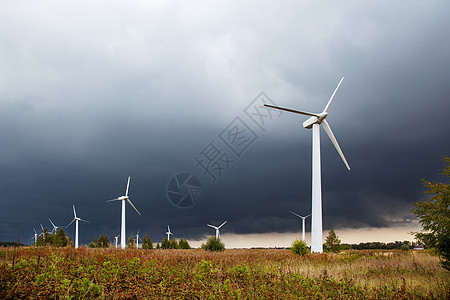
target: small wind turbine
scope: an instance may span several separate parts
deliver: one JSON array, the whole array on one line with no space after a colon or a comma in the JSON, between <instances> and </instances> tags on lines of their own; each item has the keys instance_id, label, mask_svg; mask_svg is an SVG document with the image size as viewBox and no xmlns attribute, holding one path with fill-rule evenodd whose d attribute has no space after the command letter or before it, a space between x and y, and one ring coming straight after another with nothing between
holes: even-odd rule
<instances>
[{"instance_id":1,"label":"small wind turbine","mask_svg":"<svg viewBox=\"0 0 450 300\"><path fill-rule=\"evenodd\" d=\"M134 209L139 215L141 215L137 208L133 205L128 196L129 187L130 181L130 177L128 177L128 179L125 196L122 196L115 199L109 200L106 202L117 201L122 201L122 213L121 218L122 216L121 223L121 235L120 233L121 239L121 248L124 249L126 248L126 235L125 214L125 210L126 202L128 202Z\"/></svg>"},{"instance_id":2,"label":"small wind turbine","mask_svg":"<svg viewBox=\"0 0 450 300\"><path fill-rule=\"evenodd\" d=\"M43 240L45 241L46 231L42 225L43 224L40 224L42 230L41 233L42 234L38 234L43 236Z\"/></svg>"},{"instance_id":3,"label":"small wind turbine","mask_svg":"<svg viewBox=\"0 0 450 300\"><path fill-rule=\"evenodd\" d=\"M214 228L216 231L216 239L219 239L220 238L220 234L219 229L226 223L228 222L226 221L224 222L219 226L218 227L216 226L212 226L214 225L207 224L207 226Z\"/></svg>"},{"instance_id":4,"label":"small wind turbine","mask_svg":"<svg viewBox=\"0 0 450 300\"><path fill-rule=\"evenodd\" d=\"M291 211L288 211L291 213L302 219L302 241L306 243L305 234L305 219L310 216L312 215L310 214L306 216L301 216Z\"/></svg>"},{"instance_id":5,"label":"small wind turbine","mask_svg":"<svg viewBox=\"0 0 450 300\"><path fill-rule=\"evenodd\" d=\"M168 224L168 231L166 232L167 236L167 238L170 242L170 235L174 235L173 234L170 230L170 226Z\"/></svg>"},{"instance_id":6,"label":"small wind turbine","mask_svg":"<svg viewBox=\"0 0 450 300\"><path fill-rule=\"evenodd\" d=\"M121 235L116 236L114 237L115 239L115 248L117 248L118 241L118 237Z\"/></svg>"},{"instance_id":7,"label":"small wind turbine","mask_svg":"<svg viewBox=\"0 0 450 300\"><path fill-rule=\"evenodd\" d=\"M35 229L36 228L33 228L34 232L34 237L32 238L30 239L33 239L34 238L35 242L34 241L35 245L37 245L37 241L38 235Z\"/></svg>"},{"instance_id":8,"label":"small wind turbine","mask_svg":"<svg viewBox=\"0 0 450 300\"><path fill-rule=\"evenodd\" d=\"M52 224L53 228L52 232L55 233L56 233L58 228L63 227L61 226L55 226L53 222L52 222L50 218L49 219L50 223Z\"/></svg>"},{"instance_id":9,"label":"small wind turbine","mask_svg":"<svg viewBox=\"0 0 450 300\"><path fill-rule=\"evenodd\" d=\"M322 199L321 176L320 141L320 125L322 125L349 171L350 168L342 151L328 123L325 119L328 115L328 108L344 78L343 76L342 78L334 91L325 108L321 113L313 113L295 110L271 105L264 104L264 106L299 114L310 116L310 118L303 122L303 128L312 129L312 209L311 243L311 251L322 253L323 251L322 224Z\"/></svg>"},{"instance_id":10,"label":"small wind turbine","mask_svg":"<svg viewBox=\"0 0 450 300\"><path fill-rule=\"evenodd\" d=\"M76 211L74 206L73 204L74 219L65 227L68 228L75 220L75 249L79 248L78 247L78 221L81 221L89 223L89 222L78 217L77 218Z\"/></svg>"},{"instance_id":11,"label":"small wind turbine","mask_svg":"<svg viewBox=\"0 0 450 300\"><path fill-rule=\"evenodd\" d=\"M139 234L140 230L139 229L136 235L135 234L136 240L136 249L139 249Z\"/></svg>"}]
</instances>

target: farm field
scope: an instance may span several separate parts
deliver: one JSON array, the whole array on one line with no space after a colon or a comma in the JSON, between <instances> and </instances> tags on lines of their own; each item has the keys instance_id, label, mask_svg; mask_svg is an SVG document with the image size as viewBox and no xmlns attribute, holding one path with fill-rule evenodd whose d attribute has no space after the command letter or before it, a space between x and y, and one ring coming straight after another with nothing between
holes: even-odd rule
<instances>
[{"instance_id":1,"label":"farm field","mask_svg":"<svg viewBox=\"0 0 450 300\"><path fill-rule=\"evenodd\" d=\"M94 298L119 299L129 298L134 299L286 299L313 298L346 299L448 299L450 287L450 273L441 268L439 257L424 251L345 251L338 254L329 253L298 256L288 250L272 249L231 249L217 254L200 249L180 250L128 250L79 248L22 247L0 249L0 299L30 298L39 299L55 298L90 299Z\"/></svg>"}]
</instances>

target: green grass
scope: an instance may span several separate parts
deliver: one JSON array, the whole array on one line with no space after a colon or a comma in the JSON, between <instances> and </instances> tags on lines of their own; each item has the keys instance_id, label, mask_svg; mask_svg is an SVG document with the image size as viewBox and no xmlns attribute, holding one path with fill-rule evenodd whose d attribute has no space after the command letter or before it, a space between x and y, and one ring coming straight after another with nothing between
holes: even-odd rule
<instances>
[{"instance_id":1,"label":"green grass","mask_svg":"<svg viewBox=\"0 0 450 300\"><path fill-rule=\"evenodd\" d=\"M0 248L0 299L28 298L43 299L49 298L86 299L98 298L111 299L133 298L146 299L306 299L310 298L341 299L444 299L449 298L450 278L449 273L441 268L439 258L427 252L399 251L346 251L339 254L309 254L301 257L288 250L262 249L229 250L219 253L212 253L201 249L181 250L138 250L50 248Z\"/></svg>"}]
</instances>

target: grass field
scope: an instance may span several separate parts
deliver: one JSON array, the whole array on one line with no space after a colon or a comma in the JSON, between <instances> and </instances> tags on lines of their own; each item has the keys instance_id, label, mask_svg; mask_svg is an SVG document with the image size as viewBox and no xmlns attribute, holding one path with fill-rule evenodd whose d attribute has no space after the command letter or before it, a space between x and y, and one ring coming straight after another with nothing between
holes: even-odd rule
<instances>
[{"instance_id":1,"label":"grass field","mask_svg":"<svg viewBox=\"0 0 450 300\"><path fill-rule=\"evenodd\" d=\"M198 249L184 250L121 250L111 249L25 247L0 249L0 299L28 298L43 299L53 298L82 299L103 298L112 299L265 299L327 298L332 299L449 299L450 274L441 268L439 257L424 251L346 251L339 254L311 254L301 257L288 250L267 249L239 249L213 253Z\"/></svg>"}]
</instances>

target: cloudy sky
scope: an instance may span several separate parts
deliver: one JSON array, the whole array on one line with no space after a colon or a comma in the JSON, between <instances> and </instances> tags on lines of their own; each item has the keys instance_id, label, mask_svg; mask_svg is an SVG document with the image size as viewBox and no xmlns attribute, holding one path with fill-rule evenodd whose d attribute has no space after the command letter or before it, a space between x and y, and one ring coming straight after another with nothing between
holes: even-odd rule
<instances>
[{"instance_id":1,"label":"cloudy sky","mask_svg":"<svg viewBox=\"0 0 450 300\"><path fill-rule=\"evenodd\" d=\"M194 244L215 232L205 224L217 225L228 220L221 232L227 246L288 246L300 232L300 222L289 210L305 215L311 211L311 131L303 128L304 116L265 110L261 104L268 103L315 112L322 111L341 77L345 78L329 109L328 120L352 169L347 170L326 134L322 131L323 230L335 229L345 242L410 239L409 232L418 228L411 212L413 202L426 199L419 178L439 180L438 171L443 167L442 154L449 155L450 110L450 2L444 1L281 1L18 1L0 1L0 241L32 242L33 228L50 227L49 218L57 225L67 225L73 218L72 205L76 206L78 215L91 223L80 223L80 243L88 243L101 234L111 237L120 233L120 202L105 202L124 194L127 178L131 175L130 198L143 216L127 205L127 236L139 231L149 235L154 242L161 242L169 223L175 238L185 237ZM193 175L188 182L194 202L178 201L189 190L187 185L181 186L178 194L174 193L174 175L181 184L184 174ZM73 236L75 228L69 227L68 234Z\"/></svg>"}]
</instances>

